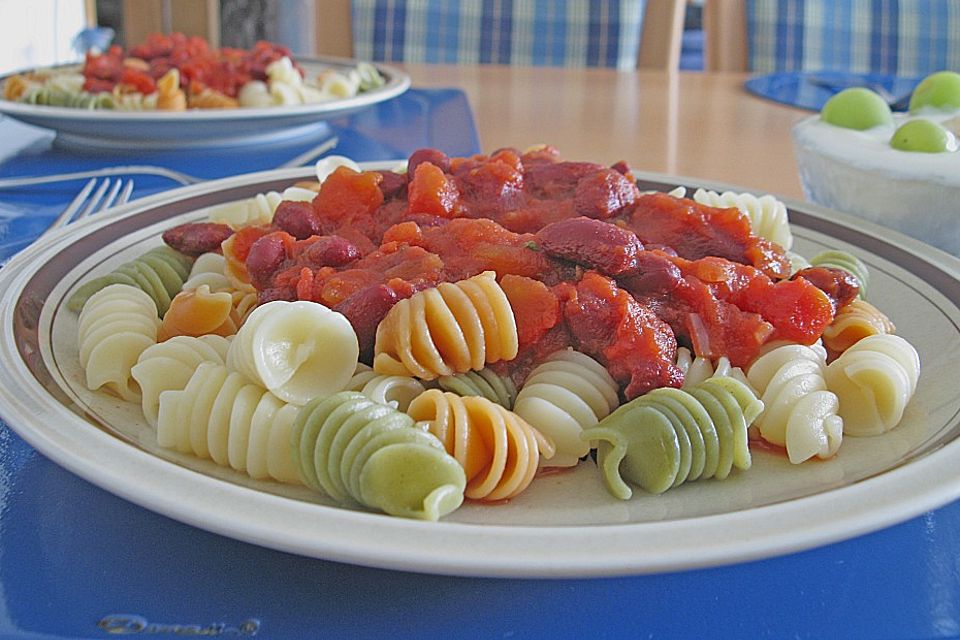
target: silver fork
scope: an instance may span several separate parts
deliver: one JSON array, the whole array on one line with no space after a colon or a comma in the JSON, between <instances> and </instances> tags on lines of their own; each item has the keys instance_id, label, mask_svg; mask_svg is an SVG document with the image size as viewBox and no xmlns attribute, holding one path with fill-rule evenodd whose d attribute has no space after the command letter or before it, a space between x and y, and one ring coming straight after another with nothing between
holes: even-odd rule
<instances>
[{"instance_id":1,"label":"silver fork","mask_svg":"<svg viewBox=\"0 0 960 640\"><path fill-rule=\"evenodd\" d=\"M125 204L129 199L134 186L133 180L129 179L125 183L119 178L112 181L105 179L97 187L97 179L91 179L41 236L46 235L72 222L77 221L114 206Z\"/></svg>"}]
</instances>

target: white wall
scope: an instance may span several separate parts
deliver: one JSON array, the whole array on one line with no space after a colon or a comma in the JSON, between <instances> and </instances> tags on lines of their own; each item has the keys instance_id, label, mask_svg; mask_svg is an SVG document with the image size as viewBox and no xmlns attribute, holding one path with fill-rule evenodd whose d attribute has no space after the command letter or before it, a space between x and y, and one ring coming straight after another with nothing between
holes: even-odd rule
<instances>
[{"instance_id":1,"label":"white wall","mask_svg":"<svg viewBox=\"0 0 960 640\"><path fill-rule=\"evenodd\" d=\"M0 73L31 67L72 61L80 59L71 47L71 40L85 27L85 4L83 0L0 0Z\"/></svg>"}]
</instances>

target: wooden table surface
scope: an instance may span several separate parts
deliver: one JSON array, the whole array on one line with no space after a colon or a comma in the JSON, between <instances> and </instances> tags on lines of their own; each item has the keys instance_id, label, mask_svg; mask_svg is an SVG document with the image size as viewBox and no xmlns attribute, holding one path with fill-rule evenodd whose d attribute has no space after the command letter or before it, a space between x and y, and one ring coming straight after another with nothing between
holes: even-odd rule
<instances>
[{"instance_id":1,"label":"wooden table surface","mask_svg":"<svg viewBox=\"0 0 960 640\"><path fill-rule=\"evenodd\" d=\"M744 91L745 74L682 72L670 74L652 71L620 72L604 69L569 69L480 66L405 65L416 87L459 87L465 91L473 108L482 147L487 152L506 145L519 148L546 142L558 148L565 159L610 163L625 159L634 169L728 183L755 191L795 198L802 197L790 135L791 126L810 113L763 100Z\"/></svg>"}]
</instances>

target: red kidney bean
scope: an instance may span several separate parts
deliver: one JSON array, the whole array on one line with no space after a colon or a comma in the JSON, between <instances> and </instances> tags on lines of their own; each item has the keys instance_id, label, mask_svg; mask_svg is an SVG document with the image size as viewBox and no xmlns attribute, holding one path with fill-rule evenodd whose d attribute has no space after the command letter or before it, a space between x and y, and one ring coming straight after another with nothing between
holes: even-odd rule
<instances>
[{"instance_id":1,"label":"red kidney bean","mask_svg":"<svg viewBox=\"0 0 960 640\"><path fill-rule=\"evenodd\" d=\"M585 217L578 217L552 223L539 230L536 234L539 245L546 253L599 271L604 274L613 276L636 269L638 256L644 248L633 232L609 223Z\"/></svg>"},{"instance_id":2,"label":"red kidney bean","mask_svg":"<svg viewBox=\"0 0 960 640\"><path fill-rule=\"evenodd\" d=\"M619 284L637 298L643 297L654 296L671 292L682 282L682 275L680 269L665 256L649 251L643 251L637 255L636 268L618 279Z\"/></svg>"},{"instance_id":3,"label":"red kidney bean","mask_svg":"<svg viewBox=\"0 0 960 640\"><path fill-rule=\"evenodd\" d=\"M377 326L399 299L397 293L390 287L384 284L377 284L360 290L334 306L333 310L341 313L349 320L357 335L360 348L360 360L366 362L371 362L373 355Z\"/></svg>"},{"instance_id":4,"label":"red kidney bean","mask_svg":"<svg viewBox=\"0 0 960 640\"><path fill-rule=\"evenodd\" d=\"M172 248L186 255L194 257L210 252L219 252L221 243L233 234L233 230L228 226L223 224L206 222L181 224L165 231L162 235L163 241Z\"/></svg>"},{"instance_id":5,"label":"red kidney bean","mask_svg":"<svg viewBox=\"0 0 960 640\"><path fill-rule=\"evenodd\" d=\"M640 194L635 183L622 174L612 169L604 169L585 175L578 181L574 195L574 203L576 212L581 215L601 219L607 219L614 216L627 206L636 201Z\"/></svg>"},{"instance_id":6,"label":"red kidney bean","mask_svg":"<svg viewBox=\"0 0 960 640\"><path fill-rule=\"evenodd\" d=\"M450 159L444 152L431 148L416 149L409 157L407 165L407 176L413 177L415 170L418 165L424 162L428 162L438 167L445 173L449 173L450 169Z\"/></svg>"},{"instance_id":7,"label":"red kidney bean","mask_svg":"<svg viewBox=\"0 0 960 640\"><path fill-rule=\"evenodd\" d=\"M379 187L386 201L396 196L406 187L407 175L389 171L379 171L382 178Z\"/></svg>"},{"instance_id":8,"label":"red kidney bean","mask_svg":"<svg viewBox=\"0 0 960 640\"><path fill-rule=\"evenodd\" d=\"M339 236L318 236L308 244L299 257L299 261L305 265L314 268L329 266L330 267L341 267L360 258L362 253L355 245L346 239Z\"/></svg>"},{"instance_id":9,"label":"red kidney bean","mask_svg":"<svg viewBox=\"0 0 960 640\"><path fill-rule=\"evenodd\" d=\"M315 211L311 202L301 201L285 201L280 201L273 218L273 224L301 241L314 235L319 235L323 232L321 219Z\"/></svg>"},{"instance_id":10,"label":"red kidney bean","mask_svg":"<svg viewBox=\"0 0 960 640\"><path fill-rule=\"evenodd\" d=\"M251 246L245 263L252 284L260 291L270 287L273 275L283 264L287 258L287 243L285 239L286 234L282 232L274 232L258 238Z\"/></svg>"}]
</instances>

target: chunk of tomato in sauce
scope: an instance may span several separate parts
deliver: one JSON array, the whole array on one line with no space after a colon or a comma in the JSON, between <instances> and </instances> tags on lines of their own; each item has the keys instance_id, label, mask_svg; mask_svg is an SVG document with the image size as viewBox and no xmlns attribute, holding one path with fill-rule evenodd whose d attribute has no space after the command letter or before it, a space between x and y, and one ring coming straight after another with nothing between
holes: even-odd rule
<instances>
[{"instance_id":1,"label":"chunk of tomato in sauce","mask_svg":"<svg viewBox=\"0 0 960 640\"><path fill-rule=\"evenodd\" d=\"M556 281L557 264L539 249L532 235L512 233L492 220L457 218L440 227L429 227L422 230L421 246L440 256L444 263L446 278L452 281L468 278L488 270L494 270L500 277L508 273L548 281Z\"/></svg>"},{"instance_id":2,"label":"chunk of tomato in sauce","mask_svg":"<svg viewBox=\"0 0 960 640\"><path fill-rule=\"evenodd\" d=\"M408 199L409 211L413 213L433 215L443 218L454 218L464 214L464 208L460 191L455 181L440 168L429 162L424 161L416 165L413 176L408 185Z\"/></svg>"},{"instance_id":3,"label":"chunk of tomato in sauce","mask_svg":"<svg viewBox=\"0 0 960 640\"><path fill-rule=\"evenodd\" d=\"M379 187L382 177L378 172L357 172L345 166L341 166L328 176L321 186L317 196L312 201L313 207L323 222L326 230L330 232L343 225L373 217L384 200L383 194Z\"/></svg>"},{"instance_id":4,"label":"chunk of tomato in sauce","mask_svg":"<svg viewBox=\"0 0 960 640\"><path fill-rule=\"evenodd\" d=\"M500 280L500 285L509 300L516 322L518 333L518 343L521 348L539 341L560 321L560 303L555 293L543 283L526 277L508 274Z\"/></svg>"}]
</instances>

